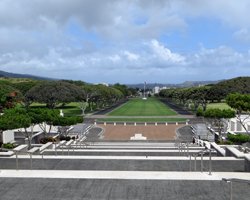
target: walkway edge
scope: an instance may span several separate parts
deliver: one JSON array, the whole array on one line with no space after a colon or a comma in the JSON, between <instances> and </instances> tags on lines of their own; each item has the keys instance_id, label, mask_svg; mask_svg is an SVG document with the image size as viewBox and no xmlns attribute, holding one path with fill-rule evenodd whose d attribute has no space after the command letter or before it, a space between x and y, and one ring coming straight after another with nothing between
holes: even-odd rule
<instances>
[{"instance_id":1,"label":"walkway edge","mask_svg":"<svg viewBox=\"0 0 250 200\"><path fill-rule=\"evenodd\" d=\"M223 178L236 178L241 179L250 180L250 173L221 172L215 172L210 175L206 172L200 173L202 172L167 172L145 171L93 171L59 170L4 170L0 170L0 178L44 178L75 179L119 179L142 180L215 180L219 181Z\"/></svg>"}]
</instances>

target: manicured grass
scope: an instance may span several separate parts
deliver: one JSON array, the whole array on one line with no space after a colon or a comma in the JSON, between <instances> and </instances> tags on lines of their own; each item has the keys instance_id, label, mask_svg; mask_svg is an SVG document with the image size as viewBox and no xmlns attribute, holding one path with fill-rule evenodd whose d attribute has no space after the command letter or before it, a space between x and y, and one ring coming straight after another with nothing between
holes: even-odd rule
<instances>
[{"instance_id":1,"label":"manicured grass","mask_svg":"<svg viewBox=\"0 0 250 200\"><path fill-rule=\"evenodd\" d=\"M67 103L64 107L60 108L60 107L57 109L62 109L64 114L66 115L64 116L72 116L81 115L82 112L81 111L79 107L78 108L78 103L76 102L72 102L68 104Z\"/></svg>"},{"instance_id":2,"label":"manicured grass","mask_svg":"<svg viewBox=\"0 0 250 200\"><path fill-rule=\"evenodd\" d=\"M134 99L132 99L130 100L122 106L116 109L107 115L112 116L165 116L176 115L176 113L164 104L157 99L155 98L148 98L147 100L143 100L138 98Z\"/></svg>"},{"instance_id":3,"label":"manicured grass","mask_svg":"<svg viewBox=\"0 0 250 200\"><path fill-rule=\"evenodd\" d=\"M56 107L56 109L60 109L58 110L62 109L64 114L66 115L64 116L72 116L81 115L81 111L78 106L78 103L76 102L72 102L67 104L63 107ZM37 103L33 103L32 102L31 107L38 108L42 108L46 106L45 104Z\"/></svg>"},{"instance_id":4,"label":"manicured grass","mask_svg":"<svg viewBox=\"0 0 250 200\"><path fill-rule=\"evenodd\" d=\"M225 109L229 109L232 108L225 103L211 103L207 105L207 108L214 108Z\"/></svg>"},{"instance_id":5,"label":"manicured grass","mask_svg":"<svg viewBox=\"0 0 250 200\"><path fill-rule=\"evenodd\" d=\"M97 119L97 122L184 122L188 119L182 118L100 118L102 119Z\"/></svg>"}]
</instances>

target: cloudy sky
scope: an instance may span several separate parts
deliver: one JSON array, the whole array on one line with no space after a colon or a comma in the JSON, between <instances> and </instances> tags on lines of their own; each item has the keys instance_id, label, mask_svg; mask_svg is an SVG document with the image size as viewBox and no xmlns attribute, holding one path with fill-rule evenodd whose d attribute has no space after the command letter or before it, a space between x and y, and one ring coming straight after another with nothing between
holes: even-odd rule
<instances>
[{"instance_id":1,"label":"cloudy sky","mask_svg":"<svg viewBox=\"0 0 250 200\"><path fill-rule=\"evenodd\" d=\"M189 80L215 80L250 75L250 0L118 0L0 0L0 70L17 73L24 73L54 78L80 80L93 83L103 82L112 83L138 83L146 81L153 83L177 83Z\"/></svg>"}]
</instances>

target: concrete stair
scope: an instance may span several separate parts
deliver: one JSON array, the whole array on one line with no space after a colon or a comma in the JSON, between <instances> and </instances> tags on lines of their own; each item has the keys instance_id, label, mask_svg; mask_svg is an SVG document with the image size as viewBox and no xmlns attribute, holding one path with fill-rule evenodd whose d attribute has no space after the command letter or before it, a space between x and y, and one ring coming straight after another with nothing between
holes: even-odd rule
<instances>
[{"instance_id":1,"label":"concrete stair","mask_svg":"<svg viewBox=\"0 0 250 200\"><path fill-rule=\"evenodd\" d=\"M234 157L227 157L217 156L217 152L212 152L212 157L211 174L209 173L210 165L209 153L205 153L202 160L199 152L204 151L206 147L202 147L192 144L187 144L156 142L152 143L148 142L95 142L69 146L62 145L55 149L46 149L43 153L43 157L39 154L32 155L32 171L30 156L24 153L18 155L18 166L19 170L16 170L16 157L0 158L0 175L2 186L0 189L1 198L9 200L4 188L12 185L15 180L15 187L12 187L12 194L18 194L18 187L22 188L22 193L19 193L24 199L109 199L181 199L179 200L212 199L225 200L230 198L230 185L221 179L224 178L233 178L250 179L249 173L244 173L244 159L238 159ZM248 184L238 182L233 185L237 188L233 194L234 199L249 199L250 192ZM30 192L40 190L45 191L43 195L38 192ZM29 198L22 196L26 193L29 193ZM59 193L54 191L66 191Z\"/></svg>"}]
</instances>

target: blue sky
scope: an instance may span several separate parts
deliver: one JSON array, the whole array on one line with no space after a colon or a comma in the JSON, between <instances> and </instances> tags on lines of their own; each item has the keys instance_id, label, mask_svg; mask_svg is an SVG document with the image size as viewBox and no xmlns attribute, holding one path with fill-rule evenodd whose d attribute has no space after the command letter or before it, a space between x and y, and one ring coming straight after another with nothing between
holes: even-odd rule
<instances>
[{"instance_id":1,"label":"blue sky","mask_svg":"<svg viewBox=\"0 0 250 200\"><path fill-rule=\"evenodd\" d=\"M62 79L81 80L92 83L141 83L145 81L155 83L178 83L191 80L215 80L250 75L250 0L244 0L120 0L38 0L34 1L28 0L0 0L0 70L18 73L24 73Z\"/></svg>"}]
</instances>

